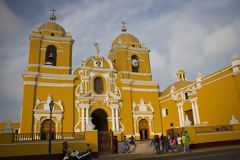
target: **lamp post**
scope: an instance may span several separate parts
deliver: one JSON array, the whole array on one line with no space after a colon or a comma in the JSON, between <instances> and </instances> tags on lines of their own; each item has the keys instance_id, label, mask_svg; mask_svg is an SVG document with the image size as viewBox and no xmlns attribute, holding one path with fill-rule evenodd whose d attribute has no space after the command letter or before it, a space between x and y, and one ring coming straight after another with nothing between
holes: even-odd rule
<instances>
[{"instance_id":1,"label":"lamp post","mask_svg":"<svg viewBox=\"0 0 240 160\"><path fill-rule=\"evenodd\" d=\"M52 137L51 126L52 112L52 110L54 106L54 104L52 100L51 101L49 104L50 112L50 123L49 136L49 160L51 160L51 139Z\"/></svg>"}]
</instances>

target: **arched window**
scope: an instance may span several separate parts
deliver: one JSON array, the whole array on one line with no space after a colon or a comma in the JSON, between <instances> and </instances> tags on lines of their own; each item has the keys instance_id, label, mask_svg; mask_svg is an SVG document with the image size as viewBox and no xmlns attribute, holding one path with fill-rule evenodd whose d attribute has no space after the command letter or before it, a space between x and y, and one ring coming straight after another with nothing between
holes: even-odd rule
<instances>
[{"instance_id":1,"label":"arched window","mask_svg":"<svg viewBox=\"0 0 240 160\"><path fill-rule=\"evenodd\" d=\"M139 64L138 57L135 55L134 54L131 58L132 72L138 72Z\"/></svg>"},{"instance_id":2,"label":"arched window","mask_svg":"<svg viewBox=\"0 0 240 160\"><path fill-rule=\"evenodd\" d=\"M57 56L56 51L57 51L55 46L51 45L47 47L46 53L45 64L47 65L51 65L56 66L56 60Z\"/></svg>"},{"instance_id":3,"label":"arched window","mask_svg":"<svg viewBox=\"0 0 240 160\"><path fill-rule=\"evenodd\" d=\"M103 82L102 78L98 77L97 76L94 80L94 90L97 94L101 94L102 93L104 89L103 86Z\"/></svg>"}]
</instances>

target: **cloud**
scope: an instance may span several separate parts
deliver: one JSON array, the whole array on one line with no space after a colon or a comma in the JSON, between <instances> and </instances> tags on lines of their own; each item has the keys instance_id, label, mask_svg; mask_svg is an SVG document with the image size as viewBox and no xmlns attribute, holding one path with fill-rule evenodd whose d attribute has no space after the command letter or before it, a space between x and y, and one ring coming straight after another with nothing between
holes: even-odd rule
<instances>
[{"instance_id":1,"label":"cloud","mask_svg":"<svg viewBox=\"0 0 240 160\"><path fill-rule=\"evenodd\" d=\"M240 26L240 21L237 23L221 27L218 28L214 31L207 37L203 43L203 49L206 54L215 55L221 56L220 55L230 51L230 52L234 52L234 50L238 48L238 50L239 50L240 34L239 30Z\"/></svg>"}]
</instances>

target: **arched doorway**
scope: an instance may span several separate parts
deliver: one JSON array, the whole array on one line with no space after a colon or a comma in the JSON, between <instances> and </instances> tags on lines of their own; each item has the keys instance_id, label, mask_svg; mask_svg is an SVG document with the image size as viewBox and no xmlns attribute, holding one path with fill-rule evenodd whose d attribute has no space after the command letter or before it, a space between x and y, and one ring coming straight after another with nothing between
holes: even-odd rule
<instances>
[{"instance_id":1,"label":"arched doorway","mask_svg":"<svg viewBox=\"0 0 240 160\"><path fill-rule=\"evenodd\" d=\"M148 139L148 121L146 119L142 119L141 121L140 119L139 126L139 130L140 138L141 140L145 140Z\"/></svg>"},{"instance_id":2,"label":"arched doorway","mask_svg":"<svg viewBox=\"0 0 240 160\"><path fill-rule=\"evenodd\" d=\"M91 116L92 118L92 122L95 126L95 129L99 131L108 131L108 126L107 115L105 111L101 109L96 109L96 110L92 112Z\"/></svg>"},{"instance_id":3,"label":"arched doorway","mask_svg":"<svg viewBox=\"0 0 240 160\"><path fill-rule=\"evenodd\" d=\"M46 120L44 120L41 124L41 140L44 140L49 139L49 134L50 124L50 120L48 119ZM51 130L52 134L51 135L51 139L54 139L55 129L55 124L53 120L51 122Z\"/></svg>"}]
</instances>

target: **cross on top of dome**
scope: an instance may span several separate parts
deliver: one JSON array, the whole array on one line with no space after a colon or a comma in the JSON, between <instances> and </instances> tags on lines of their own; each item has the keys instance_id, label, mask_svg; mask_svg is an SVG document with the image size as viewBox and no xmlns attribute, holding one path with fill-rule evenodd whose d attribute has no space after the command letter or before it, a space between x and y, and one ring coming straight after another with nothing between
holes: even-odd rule
<instances>
[{"instance_id":1,"label":"cross on top of dome","mask_svg":"<svg viewBox=\"0 0 240 160\"><path fill-rule=\"evenodd\" d=\"M52 13L50 17L51 22L52 21L55 21L56 19L56 17L54 13L55 12L57 11L53 8L49 11L52 11Z\"/></svg>"},{"instance_id":2,"label":"cross on top of dome","mask_svg":"<svg viewBox=\"0 0 240 160\"><path fill-rule=\"evenodd\" d=\"M127 30L127 28L125 26L126 22L122 21L121 23L123 24L121 31L124 32L128 31Z\"/></svg>"}]
</instances>

